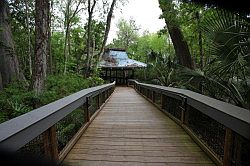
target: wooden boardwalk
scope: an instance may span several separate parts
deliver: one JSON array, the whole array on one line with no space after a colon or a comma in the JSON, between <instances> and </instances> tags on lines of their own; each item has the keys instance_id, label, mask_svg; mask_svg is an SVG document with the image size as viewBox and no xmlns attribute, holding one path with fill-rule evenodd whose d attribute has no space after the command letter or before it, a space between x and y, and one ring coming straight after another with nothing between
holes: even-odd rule
<instances>
[{"instance_id":1,"label":"wooden boardwalk","mask_svg":"<svg viewBox=\"0 0 250 166\"><path fill-rule=\"evenodd\" d=\"M117 87L114 93L108 102L99 114L79 140L64 160L65 163L70 165L95 166L152 166L175 165L179 166L184 165L192 165L199 166L214 165L213 163L205 154L184 131L183 129L161 112L149 102L137 93L136 93L134 89L125 87Z\"/></svg>"}]
</instances>

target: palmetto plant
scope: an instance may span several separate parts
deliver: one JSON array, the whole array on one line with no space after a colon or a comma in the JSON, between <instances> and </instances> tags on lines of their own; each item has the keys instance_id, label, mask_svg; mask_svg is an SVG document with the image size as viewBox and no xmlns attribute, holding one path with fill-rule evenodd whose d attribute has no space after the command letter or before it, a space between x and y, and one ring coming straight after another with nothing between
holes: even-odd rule
<instances>
[{"instance_id":1,"label":"palmetto plant","mask_svg":"<svg viewBox=\"0 0 250 166\"><path fill-rule=\"evenodd\" d=\"M176 71L177 63L174 62L170 56L164 56L160 54L158 54L155 59L155 61L156 62L152 63L153 69L154 71L157 75L158 84L162 84L161 85L173 87L178 86L178 82L176 78Z\"/></svg>"},{"instance_id":2,"label":"palmetto plant","mask_svg":"<svg viewBox=\"0 0 250 166\"><path fill-rule=\"evenodd\" d=\"M243 92L244 90L243 86L238 82L239 83L236 83L232 80L226 81L222 79L218 79L218 77L216 77L211 73L207 67L208 71L195 70L191 70L186 68L182 68L178 69L178 75L182 82L181 86L206 95L235 104L242 107L248 108L249 103Z\"/></svg>"},{"instance_id":3,"label":"palmetto plant","mask_svg":"<svg viewBox=\"0 0 250 166\"><path fill-rule=\"evenodd\" d=\"M30 111L30 109L24 105L20 103L19 103L16 101L7 100L7 103L9 106L13 111L12 116L14 117L19 116L26 113Z\"/></svg>"},{"instance_id":4,"label":"palmetto plant","mask_svg":"<svg viewBox=\"0 0 250 166\"><path fill-rule=\"evenodd\" d=\"M217 68L214 70L218 70L220 74L226 76L227 78L231 78L236 76L239 77L246 77L246 72L249 67L250 53L250 24L246 17L243 17L238 14L231 13L224 10L217 10L215 11L210 11L211 13L209 19L205 19L201 27L206 36L206 37L210 39L210 53L216 60L217 64Z\"/></svg>"},{"instance_id":5,"label":"palmetto plant","mask_svg":"<svg viewBox=\"0 0 250 166\"><path fill-rule=\"evenodd\" d=\"M250 91L250 87L249 85L250 77L250 27L249 20L245 17L238 14L229 12L224 10L216 10L210 9L206 14L206 16L201 25L202 30L208 40L209 50L209 57L208 62L206 66L202 72L200 71L188 70L186 69L179 72L182 78L189 82L197 83L203 88L197 89L202 91L213 97L223 99L233 103L242 107L249 108L250 100L249 101ZM186 84L188 86L195 84Z\"/></svg>"}]
</instances>

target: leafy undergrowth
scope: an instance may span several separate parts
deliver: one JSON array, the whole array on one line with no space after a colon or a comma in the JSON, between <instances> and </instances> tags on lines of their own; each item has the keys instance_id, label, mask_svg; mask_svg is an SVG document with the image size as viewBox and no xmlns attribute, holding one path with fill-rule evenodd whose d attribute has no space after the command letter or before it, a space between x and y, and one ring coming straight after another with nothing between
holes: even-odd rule
<instances>
[{"instance_id":1,"label":"leafy undergrowth","mask_svg":"<svg viewBox=\"0 0 250 166\"><path fill-rule=\"evenodd\" d=\"M103 84L104 82L100 77L94 77L84 78L80 75L72 74L68 74L70 75L65 75L49 76L46 81L46 86L44 91L41 95L36 95L33 91L29 91L27 86L26 86L21 82L14 82L7 87L2 91L0 93L0 123L21 115L35 109L59 99L69 95L83 89Z\"/></svg>"}]
</instances>

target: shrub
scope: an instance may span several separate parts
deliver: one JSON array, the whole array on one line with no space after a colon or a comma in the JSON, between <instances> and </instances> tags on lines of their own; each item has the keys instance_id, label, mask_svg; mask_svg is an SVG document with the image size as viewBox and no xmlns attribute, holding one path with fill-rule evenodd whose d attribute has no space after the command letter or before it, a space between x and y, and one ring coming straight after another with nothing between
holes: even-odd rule
<instances>
[{"instance_id":1,"label":"shrub","mask_svg":"<svg viewBox=\"0 0 250 166\"><path fill-rule=\"evenodd\" d=\"M74 74L70 74L66 75L52 75L47 77L45 89L43 93L37 96L33 91L29 91L27 86L21 82L14 82L6 87L3 91L0 92L0 123L15 117L21 115L34 109L42 106L69 95L83 89L103 84L105 81L98 77L91 77L87 78L87 79L80 75Z\"/></svg>"}]
</instances>

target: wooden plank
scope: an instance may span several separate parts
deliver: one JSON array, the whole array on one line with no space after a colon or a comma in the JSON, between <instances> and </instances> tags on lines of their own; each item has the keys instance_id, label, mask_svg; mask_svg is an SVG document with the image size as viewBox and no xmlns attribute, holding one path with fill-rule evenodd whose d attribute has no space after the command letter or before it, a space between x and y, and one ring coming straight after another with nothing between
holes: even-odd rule
<instances>
[{"instance_id":1,"label":"wooden plank","mask_svg":"<svg viewBox=\"0 0 250 166\"><path fill-rule=\"evenodd\" d=\"M156 150L152 151L148 150L127 150L113 149L109 150L105 149L72 149L71 154L80 154L84 155L85 154L102 155L102 154L105 155L124 156L145 156L149 157L154 156L171 157L169 156L176 157L185 157L189 156L190 157L196 155L194 156L200 157L200 156L204 157L206 155L203 153L201 153L201 150L197 149L197 151L193 151L189 153L187 153L178 149L175 151L161 150Z\"/></svg>"},{"instance_id":2,"label":"wooden plank","mask_svg":"<svg viewBox=\"0 0 250 166\"><path fill-rule=\"evenodd\" d=\"M183 129L165 115L131 88L127 87L118 87L113 94L112 97L99 114L66 157L65 163L71 163L71 165L157 165L212 165L214 164L186 133Z\"/></svg>"},{"instance_id":3,"label":"wooden plank","mask_svg":"<svg viewBox=\"0 0 250 166\"><path fill-rule=\"evenodd\" d=\"M117 142L107 141L103 141L97 140L99 141L87 140L89 141L83 140L79 140L79 143L86 145L100 145L117 146L148 146L159 147L157 146L163 147L167 147L176 146L174 147L183 146L195 146L197 145L191 142L188 142L188 143L184 141L182 142L165 142L161 143L152 141L150 142L141 142L137 141L135 142L129 141L127 142L123 141Z\"/></svg>"},{"instance_id":4,"label":"wooden plank","mask_svg":"<svg viewBox=\"0 0 250 166\"><path fill-rule=\"evenodd\" d=\"M66 163L66 164L76 166L177 166L175 165L182 166L212 166L215 164L210 164L201 163L203 164L197 163L191 163L193 164L187 163L154 163L150 162L152 163L133 162L124 162L106 161L99 161L81 160L68 160Z\"/></svg>"},{"instance_id":5,"label":"wooden plank","mask_svg":"<svg viewBox=\"0 0 250 166\"><path fill-rule=\"evenodd\" d=\"M101 161L107 161L126 162L128 161L133 162L142 162L149 163L147 162L160 163L173 163L171 162L180 163L212 163L212 161L207 159L206 157L196 156L186 157L175 157L177 156L171 157L156 157L150 156L152 157L144 156L123 156L105 155L95 155L83 154L85 155L79 154L69 154L68 157L68 159L73 160L82 160Z\"/></svg>"}]
</instances>

